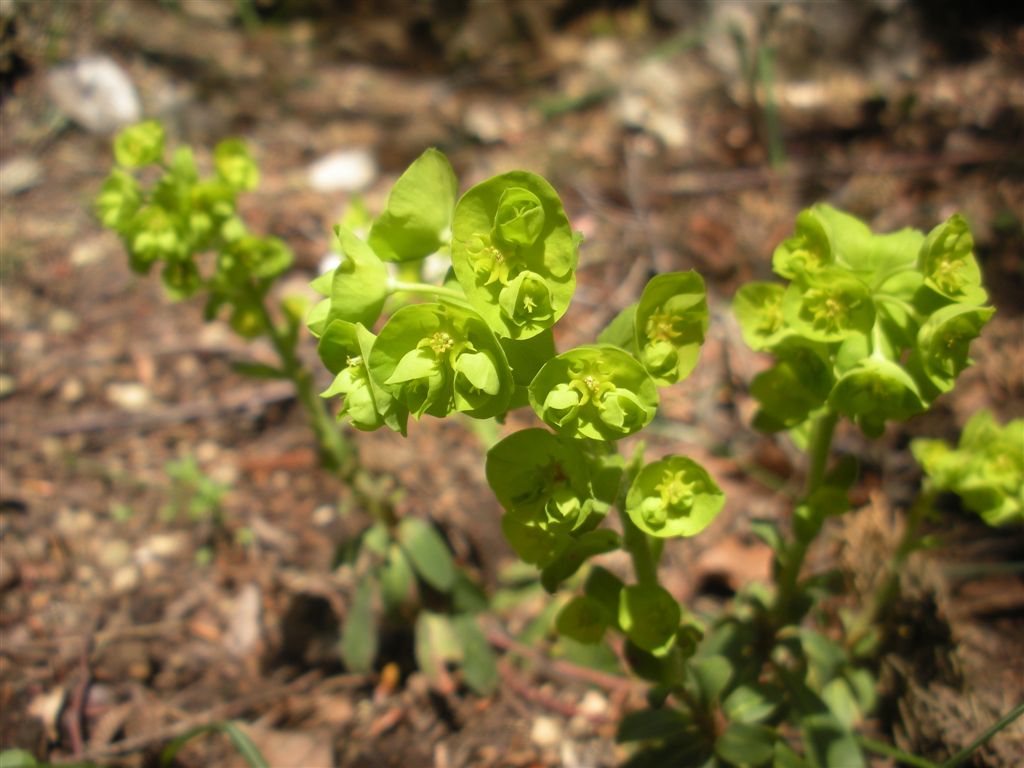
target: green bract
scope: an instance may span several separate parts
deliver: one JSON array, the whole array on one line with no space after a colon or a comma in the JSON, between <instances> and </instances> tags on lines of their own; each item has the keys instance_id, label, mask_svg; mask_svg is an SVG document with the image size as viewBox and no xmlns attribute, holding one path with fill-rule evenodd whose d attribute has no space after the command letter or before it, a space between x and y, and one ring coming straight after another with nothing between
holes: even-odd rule
<instances>
[{"instance_id":1,"label":"green bract","mask_svg":"<svg viewBox=\"0 0 1024 768\"><path fill-rule=\"evenodd\" d=\"M575 270L577 262L577 243L557 193L543 178L531 173L516 171L495 177L470 189L456 204L452 226L452 260L456 276L469 301L497 334L517 339L531 337L552 326L567 310L575 285Z\"/></svg>"},{"instance_id":2,"label":"green bract","mask_svg":"<svg viewBox=\"0 0 1024 768\"><path fill-rule=\"evenodd\" d=\"M259 183L259 172L256 164L244 142L238 139L227 139L217 145L214 152L214 162L219 177L234 190L244 191L255 189Z\"/></svg>"},{"instance_id":3,"label":"green bract","mask_svg":"<svg viewBox=\"0 0 1024 768\"><path fill-rule=\"evenodd\" d=\"M120 231L126 226L138 209L140 204L140 192L139 185L131 175L120 169L115 168L104 182L96 201L95 208L103 226Z\"/></svg>"},{"instance_id":4,"label":"green bract","mask_svg":"<svg viewBox=\"0 0 1024 768\"><path fill-rule=\"evenodd\" d=\"M662 538L695 535L705 528L724 506L724 494L704 468L688 457L670 456L644 467L635 479L627 495L626 510L635 525L646 533Z\"/></svg>"},{"instance_id":5,"label":"green bract","mask_svg":"<svg viewBox=\"0 0 1024 768\"><path fill-rule=\"evenodd\" d=\"M847 271L837 268L825 268L817 271L798 283L794 283L786 290L782 300L783 315L788 325L798 334L813 341L826 342L840 341L855 333L868 334L874 323L875 313L868 285Z\"/></svg>"},{"instance_id":6,"label":"green bract","mask_svg":"<svg viewBox=\"0 0 1024 768\"><path fill-rule=\"evenodd\" d=\"M358 323L370 328L379 317L388 294L388 276L386 267L369 246L350 231L339 225L334 230L342 257L340 263L330 274L330 279L324 274L313 283L322 290L329 283L329 297L316 305L306 323L314 335L319 335L330 322L337 319Z\"/></svg>"},{"instance_id":7,"label":"green bract","mask_svg":"<svg viewBox=\"0 0 1024 768\"><path fill-rule=\"evenodd\" d=\"M683 380L691 373L697 362L708 324L708 313L704 281L695 271L657 275L645 286L635 314L635 344L639 359L658 386L669 386Z\"/></svg>"},{"instance_id":8,"label":"green bract","mask_svg":"<svg viewBox=\"0 0 1024 768\"><path fill-rule=\"evenodd\" d=\"M114 149L116 160L120 165L130 168L135 168L159 162L163 154L165 138L165 132L162 124L158 121L150 120L135 125L125 129L115 138Z\"/></svg>"},{"instance_id":9,"label":"green bract","mask_svg":"<svg viewBox=\"0 0 1024 768\"><path fill-rule=\"evenodd\" d=\"M941 392L951 391L957 376L970 364L969 353L970 342L977 337L994 312L992 308L953 304L938 310L922 325L918 335L918 345L924 372L930 382Z\"/></svg>"},{"instance_id":10,"label":"green bract","mask_svg":"<svg viewBox=\"0 0 1024 768\"><path fill-rule=\"evenodd\" d=\"M785 326L782 309L782 301L785 290L781 283L751 282L740 287L734 299L733 310L740 325L744 341L754 350L768 350L783 339L789 330Z\"/></svg>"},{"instance_id":11,"label":"green bract","mask_svg":"<svg viewBox=\"0 0 1024 768\"><path fill-rule=\"evenodd\" d=\"M344 400L338 413L339 420L347 416L351 424L360 430L374 430L385 424L396 431L404 432L407 412L398 405L386 390L373 380L369 373L368 361L375 337L362 325L336 319L327 326L318 343L318 353L325 366L335 377L333 382L320 396L325 397L343 396Z\"/></svg>"},{"instance_id":12,"label":"green bract","mask_svg":"<svg viewBox=\"0 0 1024 768\"><path fill-rule=\"evenodd\" d=\"M396 311L382 328L371 353L369 364L371 375L417 418L426 413L439 418L456 410L478 418L488 418L505 412L513 391L512 377L502 348L484 321L470 310L451 305L433 303L405 306Z\"/></svg>"},{"instance_id":13,"label":"green bract","mask_svg":"<svg viewBox=\"0 0 1024 768\"><path fill-rule=\"evenodd\" d=\"M883 432L885 420L904 420L923 410L925 406L913 378L900 366L888 360L870 357L840 377L829 398L829 406L838 412L854 420L868 436L877 437Z\"/></svg>"},{"instance_id":14,"label":"green bract","mask_svg":"<svg viewBox=\"0 0 1024 768\"><path fill-rule=\"evenodd\" d=\"M403 261L420 259L436 251L449 240L452 216L457 190L457 181L448 159L436 149L428 149L399 177L389 195L384 211L373 224L367 241L380 258L386 261Z\"/></svg>"},{"instance_id":15,"label":"green bract","mask_svg":"<svg viewBox=\"0 0 1024 768\"><path fill-rule=\"evenodd\" d=\"M819 206L800 212L797 218L794 235L782 242L774 251L772 265L775 272L785 278L794 279L817 271L833 262L834 258L829 228L821 214Z\"/></svg>"},{"instance_id":16,"label":"green bract","mask_svg":"<svg viewBox=\"0 0 1024 768\"><path fill-rule=\"evenodd\" d=\"M172 261L182 259L188 255L187 244L180 220L167 210L157 205L150 205L142 208L132 217L127 227L126 245L129 251L131 267L137 272L145 273L154 262L162 260Z\"/></svg>"},{"instance_id":17,"label":"green bract","mask_svg":"<svg viewBox=\"0 0 1024 768\"><path fill-rule=\"evenodd\" d=\"M589 345L576 348L553 358L541 368L529 388L530 404L541 419L558 432L569 437L603 440L616 440L639 431L651 421L657 409L658 397L655 383L640 364L627 353L612 345Z\"/></svg>"},{"instance_id":18,"label":"green bract","mask_svg":"<svg viewBox=\"0 0 1024 768\"><path fill-rule=\"evenodd\" d=\"M961 497L966 507L979 513L989 525L997 526L1013 523L1024 524L1024 419L1016 419L1001 427L989 411L979 411L965 425L957 449L940 440L913 440L910 448L936 490L954 493Z\"/></svg>"},{"instance_id":19,"label":"green bract","mask_svg":"<svg viewBox=\"0 0 1024 768\"><path fill-rule=\"evenodd\" d=\"M499 501L509 514L526 524L533 524L545 530L572 531L586 523L594 507L590 488L588 464L576 442L536 428L515 432L491 448L487 453L486 472L488 482Z\"/></svg>"},{"instance_id":20,"label":"green bract","mask_svg":"<svg viewBox=\"0 0 1024 768\"><path fill-rule=\"evenodd\" d=\"M981 274L973 253L974 242L966 220L958 214L930 231L920 250L918 265L925 278L925 284L943 296L954 301L981 304L988 297L981 285Z\"/></svg>"}]
</instances>

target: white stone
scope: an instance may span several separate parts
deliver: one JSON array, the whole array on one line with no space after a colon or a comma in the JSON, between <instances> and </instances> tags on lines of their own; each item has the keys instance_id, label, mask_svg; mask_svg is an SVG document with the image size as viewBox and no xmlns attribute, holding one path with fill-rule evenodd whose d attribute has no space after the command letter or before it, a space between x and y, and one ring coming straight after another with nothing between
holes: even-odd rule
<instances>
[{"instance_id":1,"label":"white stone","mask_svg":"<svg viewBox=\"0 0 1024 768\"><path fill-rule=\"evenodd\" d=\"M140 101L136 90L127 73L113 60L105 56L90 56L50 71L48 78L49 92L59 110L90 132L102 134L113 132L125 126L140 121L142 112Z\"/></svg>"},{"instance_id":2,"label":"white stone","mask_svg":"<svg viewBox=\"0 0 1024 768\"><path fill-rule=\"evenodd\" d=\"M333 192L337 191L352 192L363 191L370 187L377 178L378 170L376 161L366 149L352 149L334 152L323 157L310 166L308 176L310 186L318 192Z\"/></svg>"}]
</instances>

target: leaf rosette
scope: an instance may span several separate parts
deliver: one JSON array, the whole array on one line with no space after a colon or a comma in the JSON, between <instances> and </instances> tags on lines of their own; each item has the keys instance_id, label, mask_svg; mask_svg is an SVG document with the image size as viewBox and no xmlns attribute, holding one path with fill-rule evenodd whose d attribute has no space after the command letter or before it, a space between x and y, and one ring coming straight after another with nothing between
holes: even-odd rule
<instances>
[{"instance_id":1,"label":"leaf rosette","mask_svg":"<svg viewBox=\"0 0 1024 768\"><path fill-rule=\"evenodd\" d=\"M471 310L447 304L429 303L402 307L393 314L381 330L370 354L369 365L371 376L418 419L424 414L443 417L455 410L477 418L489 418L506 412L514 387L511 372L501 346L485 322Z\"/></svg>"},{"instance_id":2,"label":"leaf rosette","mask_svg":"<svg viewBox=\"0 0 1024 768\"><path fill-rule=\"evenodd\" d=\"M494 177L468 190L456 204L452 225L452 260L455 274L469 301L497 334L517 339L531 337L552 326L566 312L575 287L575 272L578 256L577 242L557 193L543 177L523 171L515 171Z\"/></svg>"},{"instance_id":3,"label":"leaf rosette","mask_svg":"<svg viewBox=\"0 0 1024 768\"><path fill-rule=\"evenodd\" d=\"M803 280L791 284L784 293L782 304L784 318L797 334L809 340L828 343L841 341L855 334L869 334L874 324L875 313L869 286L848 271L838 268L828 268L819 271Z\"/></svg>"},{"instance_id":4,"label":"leaf rosette","mask_svg":"<svg viewBox=\"0 0 1024 768\"><path fill-rule=\"evenodd\" d=\"M617 440L639 431L653 419L658 405L657 388L654 381L638 361L618 347L598 344L581 346L554 357L540 369L529 388L530 403L537 414L559 434L578 439Z\"/></svg>"},{"instance_id":5,"label":"leaf rosette","mask_svg":"<svg viewBox=\"0 0 1024 768\"><path fill-rule=\"evenodd\" d=\"M634 524L646 533L661 538L693 536L706 528L723 507L725 499L723 492L703 467L691 459L680 456L670 456L645 466L634 480L627 495L626 510Z\"/></svg>"},{"instance_id":6,"label":"leaf rosette","mask_svg":"<svg viewBox=\"0 0 1024 768\"><path fill-rule=\"evenodd\" d=\"M635 318L636 347L639 359L658 386L670 386L686 378L696 365L708 325L708 312L704 281L695 271L656 275L645 287L637 307Z\"/></svg>"},{"instance_id":7,"label":"leaf rosette","mask_svg":"<svg viewBox=\"0 0 1024 768\"><path fill-rule=\"evenodd\" d=\"M485 476L499 501L509 514L522 522L535 525L545 530L570 532L583 526L594 511L587 460L575 442L539 428L516 431L488 450Z\"/></svg>"},{"instance_id":8,"label":"leaf rosette","mask_svg":"<svg viewBox=\"0 0 1024 768\"><path fill-rule=\"evenodd\" d=\"M375 338L363 325L335 319L327 326L318 343L318 353L325 366L335 377L332 383L320 396L327 398L341 395L344 399L338 412L338 419L347 417L352 425L360 430L371 431L385 425L404 434L407 412L370 376L368 362Z\"/></svg>"}]
</instances>

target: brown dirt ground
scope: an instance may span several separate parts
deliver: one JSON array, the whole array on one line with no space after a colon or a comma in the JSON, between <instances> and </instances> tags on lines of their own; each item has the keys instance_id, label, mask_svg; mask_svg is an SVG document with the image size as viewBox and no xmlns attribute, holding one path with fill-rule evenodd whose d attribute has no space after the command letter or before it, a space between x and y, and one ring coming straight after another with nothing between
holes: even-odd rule
<instances>
[{"instance_id":1,"label":"brown dirt ground","mask_svg":"<svg viewBox=\"0 0 1024 768\"><path fill-rule=\"evenodd\" d=\"M273 764L363 766L594 766L615 764L624 754L613 742L616 713L638 701L635 688L617 681L589 688L581 672L504 648L501 691L490 697L433 691L409 666L401 635L378 674L346 674L333 650L350 598L351 575L331 570L333 551L365 521L349 490L318 468L301 412L285 388L238 377L230 364L271 354L237 339L220 322L203 326L198 305L170 303L156 283L131 274L116 238L100 230L89 205L112 161L108 137L92 136L58 116L46 93L46 73L56 62L98 52L110 54L131 74L148 113L166 120L173 140L208 148L225 135L243 135L261 160L263 184L243 202L253 229L284 237L297 252L293 291L310 280L347 196L310 190L301 171L335 147L364 147L375 155L383 173L368 194L372 207L405 164L431 144L448 152L464 186L499 170L522 166L545 174L561 192L574 225L586 233L577 301L557 332L562 346L584 342L635 295L650 272L694 267L708 279L713 315L711 336L695 376L668 393L648 443L651 453L684 452L705 462L730 494L727 510L706 536L670 547L665 577L672 592L712 608L716 593L766 576L766 559L747 533L750 516L783 516L802 464L785 445L752 433L746 385L764 362L742 348L727 302L741 281L768 277L770 253L801 207L821 198L845 207L881 229L930 225L957 209L969 215L997 314L973 349L977 364L933 411L869 446L850 430L839 433L839 447L866 457L861 504L810 563L819 569L841 564L855 590L867 590L919 479L905 449L911 435L954 437L970 413L987 406L1004 419L1024 416L1024 166L1024 27L1018 19L964 17L962 3L944 3L944 26L908 3L894 22L917 66L880 86L874 71L898 63L880 35L822 57L814 26L787 28L787 13L764 20L766 41L810 40L802 56L787 45L777 60L778 111L787 162L780 171L768 165L769 105L715 57L723 51L691 5L661 2L351 3L343 13L318 0L240 3L262 18L247 28L229 4L116 0L106 3L23 2L4 22L0 161L35 160L34 182L3 193L0 227L0 612L0 747L22 747L54 762L82 756L104 764L152 765L164 744L187 725L229 718L244 721ZM885 663L886 706L873 726L883 738L938 759L956 750L1024 696L1024 582L1020 531L992 531L953 509L935 526L946 545L911 564L896 614L907 643ZM497 507L482 478L480 444L462 424L414 424L407 440L384 432L357 436L364 464L394 484L399 512L432 519L445 531L458 558L493 588L510 557L497 526ZM161 514L172 495L166 465L184 456L227 486L224 531ZM1016 724L975 757L976 765L1024 765L1024 725ZM180 765L234 765L228 741L210 737L181 752ZM543 604L528 599L494 618L495 638L511 636L539 614Z\"/></svg>"}]
</instances>

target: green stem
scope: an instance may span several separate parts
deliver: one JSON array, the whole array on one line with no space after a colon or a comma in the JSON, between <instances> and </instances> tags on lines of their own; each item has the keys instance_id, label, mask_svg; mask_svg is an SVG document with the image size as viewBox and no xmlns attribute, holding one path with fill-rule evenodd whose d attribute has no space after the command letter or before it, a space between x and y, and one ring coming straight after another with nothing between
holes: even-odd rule
<instances>
[{"instance_id":1,"label":"green stem","mask_svg":"<svg viewBox=\"0 0 1024 768\"><path fill-rule=\"evenodd\" d=\"M327 466L346 478L355 470L355 456L352 447L338 427L335 419L329 411L325 402L317 393L312 375L297 357L294 344L290 341L288 329L282 328L274 322L262 292L253 286L251 292L254 303L258 307L263 324L281 363L282 370L293 383L297 398L304 409L309 423L315 434L322 458Z\"/></svg>"},{"instance_id":2,"label":"green stem","mask_svg":"<svg viewBox=\"0 0 1024 768\"><path fill-rule=\"evenodd\" d=\"M861 746L867 750L888 757L915 768L941 768L937 764L924 758L908 753L883 742L863 736L858 736L857 739Z\"/></svg>"},{"instance_id":3,"label":"green stem","mask_svg":"<svg viewBox=\"0 0 1024 768\"><path fill-rule=\"evenodd\" d=\"M784 623L796 596L798 579L809 547L820 526L820 521L812 521L808 524L794 526L794 539L785 552L785 556L777 579L778 589L776 601L776 611ZM816 419L812 426L808 447L810 463L804 494L805 503L821 487L830 453L832 439L839 417L838 413L828 410Z\"/></svg>"},{"instance_id":4,"label":"green stem","mask_svg":"<svg viewBox=\"0 0 1024 768\"><path fill-rule=\"evenodd\" d=\"M625 496L634 479L643 467L644 445L639 444L633 458L624 471L616 506L623 529L623 543L632 560L635 574L639 584L657 585L657 560L654 556L647 535L635 525L625 509Z\"/></svg>"},{"instance_id":5,"label":"green stem","mask_svg":"<svg viewBox=\"0 0 1024 768\"><path fill-rule=\"evenodd\" d=\"M464 306L469 306L466 296L462 291L446 287L426 283L405 281L389 279L388 288L389 293L409 292L436 296Z\"/></svg>"},{"instance_id":6,"label":"green stem","mask_svg":"<svg viewBox=\"0 0 1024 768\"><path fill-rule=\"evenodd\" d=\"M989 739L1008 726L1015 720L1024 714L1024 701L1010 712L987 729L969 745L942 764L939 768L956 768L977 749L984 745Z\"/></svg>"}]
</instances>

